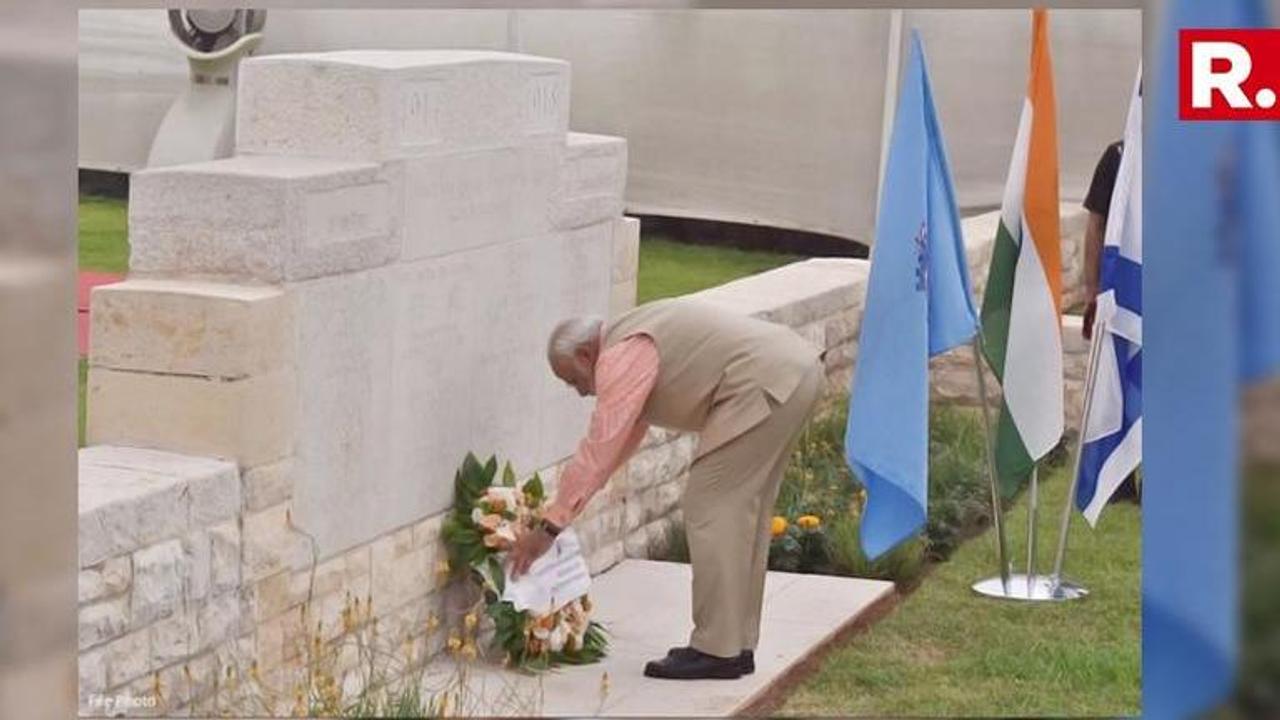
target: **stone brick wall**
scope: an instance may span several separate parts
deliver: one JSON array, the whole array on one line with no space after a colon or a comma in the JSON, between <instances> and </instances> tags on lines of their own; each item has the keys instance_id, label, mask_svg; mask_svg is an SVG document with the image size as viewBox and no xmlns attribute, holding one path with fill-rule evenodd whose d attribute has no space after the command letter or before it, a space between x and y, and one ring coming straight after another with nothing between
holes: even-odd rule
<instances>
[{"instance_id":1,"label":"stone brick wall","mask_svg":"<svg viewBox=\"0 0 1280 720\"><path fill-rule=\"evenodd\" d=\"M443 602L440 531L443 514L428 517L319 562L311 538L292 523L290 490L285 469L240 474L234 463L139 448L94 446L80 452L79 688L82 714L110 715L95 697L160 698L155 706L131 709L130 715L210 712L215 677L225 681L228 667L243 678L255 666L265 686L287 694L303 671L299 658L317 626L322 640L332 640L342 628L342 609L356 599L377 619L384 643L424 659L438 651L442 633L428 634L428 616L450 619ZM347 653L338 658L338 671L354 668L357 658Z\"/></svg>"}]
</instances>

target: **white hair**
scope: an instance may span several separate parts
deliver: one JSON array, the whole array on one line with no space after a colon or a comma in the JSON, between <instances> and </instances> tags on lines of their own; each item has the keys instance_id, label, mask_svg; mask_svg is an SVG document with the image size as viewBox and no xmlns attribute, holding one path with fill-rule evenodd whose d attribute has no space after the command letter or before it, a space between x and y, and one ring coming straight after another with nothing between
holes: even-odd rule
<instances>
[{"instance_id":1,"label":"white hair","mask_svg":"<svg viewBox=\"0 0 1280 720\"><path fill-rule=\"evenodd\" d=\"M549 358L560 357L571 357L577 349L596 340L603 324L601 318L589 316L569 318L557 324L553 330L548 341L547 352Z\"/></svg>"}]
</instances>

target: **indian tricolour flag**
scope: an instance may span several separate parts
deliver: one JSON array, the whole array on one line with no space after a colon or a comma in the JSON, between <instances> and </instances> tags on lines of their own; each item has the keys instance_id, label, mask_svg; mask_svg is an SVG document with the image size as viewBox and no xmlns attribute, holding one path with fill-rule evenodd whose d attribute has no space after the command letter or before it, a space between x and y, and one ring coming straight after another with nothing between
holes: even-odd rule
<instances>
[{"instance_id":1,"label":"indian tricolour flag","mask_svg":"<svg viewBox=\"0 0 1280 720\"><path fill-rule=\"evenodd\" d=\"M1003 388L1003 405L996 438L997 471L1005 494L1010 496L1028 476L1036 461L1053 449L1063 435L1064 417L1062 354L1060 329L1061 275L1056 117L1046 10L1033 10L1033 36L1027 97L1024 102L1002 204L1001 214L981 312L985 356Z\"/></svg>"}]
</instances>

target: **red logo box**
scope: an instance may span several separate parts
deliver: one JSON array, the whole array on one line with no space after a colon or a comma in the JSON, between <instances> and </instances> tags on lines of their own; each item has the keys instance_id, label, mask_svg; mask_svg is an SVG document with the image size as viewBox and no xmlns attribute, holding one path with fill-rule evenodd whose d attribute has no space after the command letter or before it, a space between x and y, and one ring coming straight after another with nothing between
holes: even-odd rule
<instances>
[{"instance_id":1,"label":"red logo box","mask_svg":"<svg viewBox=\"0 0 1280 720\"><path fill-rule=\"evenodd\" d=\"M1280 29L1184 29L1179 32L1179 117L1184 120L1280 120Z\"/></svg>"}]
</instances>

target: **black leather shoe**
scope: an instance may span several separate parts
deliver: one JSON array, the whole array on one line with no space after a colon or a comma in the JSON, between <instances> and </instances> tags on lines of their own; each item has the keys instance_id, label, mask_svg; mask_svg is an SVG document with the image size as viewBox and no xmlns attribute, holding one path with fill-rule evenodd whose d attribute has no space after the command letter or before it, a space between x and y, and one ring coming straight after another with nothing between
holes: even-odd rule
<instances>
[{"instance_id":1,"label":"black leather shoe","mask_svg":"<svg viewBox=\"0 0 1280 720\"><path fill-rule=\"evenodd\" d=\"M737 658L739 662L743 675L749 675L755 672L754 655L752 650L743 650ZM686 655L699 652L688 646L669 648L668 657L680 655Z\"/></svg>"},{"instance_id":2,"label":"black leather shoe","mask_svg":"<svg viewBox=\"0 0 1280 720\"><path fill-rule=\"evenodd\" d=\"M644 676L667 679L736 679L743 675L740 657L724 658L703 653L692 648L679 648L677 652L669 653L665 658L647 663L644 670Z\"/></svg>"}]
</instances>

